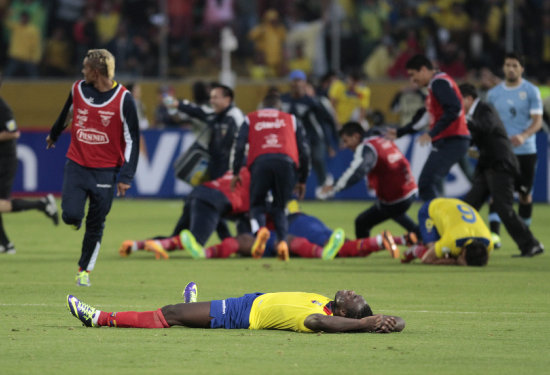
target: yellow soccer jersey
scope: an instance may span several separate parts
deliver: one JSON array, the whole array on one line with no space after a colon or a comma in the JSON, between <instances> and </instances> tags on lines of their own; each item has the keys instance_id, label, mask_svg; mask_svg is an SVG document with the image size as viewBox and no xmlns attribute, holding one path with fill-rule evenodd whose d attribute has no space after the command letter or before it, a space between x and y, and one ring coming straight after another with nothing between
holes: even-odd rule
<instances>
[{"instance_id":1,"label":"yellow soccer jersey","mask_svg":"<svg viewBox=\"0 0 550 375\"><path fill-rule=\"evenodd\" d=\"M493 248L493 244L490 232L483 220L475 209L461 200L449 198L438 198L431 201L429 205L429 217L440 236L439 240L435 242L435 252L438 258L442 258L448 256L457 257L461 252L461 248L471 239L479 240L486 243L488 251L491 252ZM429 222L425 227L429 227Z\"/></svg>"},{"instance_id":2,"label":"yellow soccer jersey","mask_svg":"<svg viewBox=\"0 0 550 375\"><path fill-rule=\"evenodd\" d=\"M329 91L329 98L335 100L336 102L335 110L337 119L340 124L343 124L348 121L352 120L352 116L355 111L360 108L363 109L368 109L370 105L370 88L362 86L355 87L351 92L343 81L337 80L331 84Z\"/></svg>"},{"instance_id":3,"label":"yellow soccer jersey","mask_svg":"<svg viewBox=\"0 0 550 375\"><path fill-rule=\"evenodd\" d=\"M313 314L333 315L332 313L326 306L332 299L314 293L296 292L281 292L277 293L268 293L258 296L254 301L250 313L250 324L249 329L269 329L290 330L300 332L313 332L304 325L306 317Z\"/></svg>"}]
</instances>

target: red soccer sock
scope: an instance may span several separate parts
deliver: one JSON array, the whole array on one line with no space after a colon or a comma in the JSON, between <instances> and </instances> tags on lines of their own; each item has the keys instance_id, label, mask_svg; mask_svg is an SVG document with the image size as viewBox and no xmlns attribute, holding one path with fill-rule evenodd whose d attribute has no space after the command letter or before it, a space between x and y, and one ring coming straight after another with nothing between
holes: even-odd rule
<instances>
[{"instance_id":1,"label":"red soccer sock","mask_svg":"<svg viewBox=\"0 0 550 375\"><path fill-rule=\"evenodd\" d=\"M178 249L181 250L182 248L180 245L179 236L172 236L174 237L169 237L160 239L158 240L165 251L173 251Z\"/></svg>"},{"instance_id":2,"label":"red soccer sock","mask_svg":"<svg viewBox=\"0 0 550 375\"><path fill-rule=\"evenodd\" d=\"M427 252L428 248L422 244L417 244L419 245L415 245L412 251L415 257L418 258L422 258L425 253Z\"/></svg>"},{"instance_id":3,"label":"red soccer sock","mask_svg":"<svg viewBox=\"0 0 550 375\"><path fill-rule=\"evenodd\" d=\"M145 241L147 240L141 240L139 241L135 241L135 243L138 251L139 250L144 250L145 246Z\"/></svg>"},{"instance_id":4,"label":"red soccer sock","mask_svg":"<svg viewBox=\"0 0 550 375\"><path fill-rule=\"evenodd\" d=\"M239 247L239 243L236 239L232 237L228 237L219 244L209 247L205 249L206 257L209 258L227 258L238 251Z\"/></svg>"},{"instance_id":5,"label":"red soccer sock","mask_svg":"<svg viewBox=\"0 0 550 375\"><path fill-rule=\"evenodd\" d=\"M318 245L314 244L310 242L305 238L301 237L294 237L290 243L289 249L290 253L297 255L304 258L319 258L322 256L323 248Z\"/></svg>"},{"instance_id":6,"label":"red soccer sock","mask_svg":"<svg viewBox=\"0 0 550 375\"><path fill-rule=\"evenodd\" d=\"M124 328L170 328L163 315L161 309L155 311L137 312L133 311L117 312L110 313L101 311L97 322L99 326L104 326Z\"/></svg>"},{"instance_id":7,"label":"red soccer sock","mask_svg":"<svg viewBox=\"0 0 550 375\"><path fill-rule=\"evenodd\" d=\"M393 239L396 245L406 245L406 241L405 236L393 236Z\"/></svg>"},{"instance_id":8,"label":"red soccer sock","mask_svg":"<svg viewBox=\"0 0 550 375\"><path fill-rule=\"evenodd\" d=\"M339 257L356 257L360 256L365 257L369 255L374 252L381 250L383 248L381 244L381 235L376 235L378 236L373 237L358 239L354 240L346 241L341 249L338 254Z\"/></svg>"}]
</instances>

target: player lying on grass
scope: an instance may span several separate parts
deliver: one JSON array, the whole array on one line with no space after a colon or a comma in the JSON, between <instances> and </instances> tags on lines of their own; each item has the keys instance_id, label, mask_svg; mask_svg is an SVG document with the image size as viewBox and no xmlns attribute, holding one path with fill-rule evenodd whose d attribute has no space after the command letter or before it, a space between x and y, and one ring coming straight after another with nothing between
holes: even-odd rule
<instances>
[{"instance_id":1,"label":"player lying on grass","mask_svg":"<svg viewBox=\"0 0 550 375\"><path fill-rule=\"evenodd\" d=\"M408 263L416 258L420 258L424 264L451 265L485 266L488 262L489 254L493 248L491 233L475 209L461 200L449 198L437 198L423 204L418 213L418 219L420 227L422 243L411 247L404 253L401 262Z\"/></svg>"},{"instance_id":2,"label":"player lying on grass","mask_svg":"<svg viewBox=\"0 0 550 375\"><path fill-rule=\"evenodd\" d=\"M399 250L396 245L416 245L417 239L415 233L409 233L402 236L393 236L388 230L374 237L354 240L346 240L344 230L340 228L333 231L316 217L299 212L294 212L288 216L289 227L286 239L291 254L307 258L322 258L326 260L332 259L336 256L343 257L365 257L374 252L387 249L394 258L399 257ZM255 237L251 234L245 232L234 237L228 237L218 244L204 248L195 240L189 231L183 231L180 236L155 241L158 246L167 247L163 250L169 251L187 248L194 258L227 258L234 254L238 254L242 256L251 256L255 258L278 256L273 235L267 228L261 228ZM146 241L137 241L132 246L136 248L143 248ZM296 203L288 205L295 208Z\"/></svg>"},{"instance_id":3,"label":"player lying on grass","mask_svg":"<svg viewBox=\"0 0 550 375\"><path fill-rule=\"evenodd\" d=\"M156 259L168 259L169 257L165 250L169 251L183 248L182 244L179 239L179 234L185 229L189 230L200 244L204 245L222 218L238 218L249 212L249 197L250 175L247 168L243 167L239 173L241 183L234 190L230 190L230 184L233 174L229 171L221 177L215 180L206 182L199 186L195 187L186 199L182 215L179 219L170 237L156 237L152 239L140 241L123 241L118 253L123 257L129 256L133 251L144 250L155 253ZM242 230L238 224L238 231L248 230L249 226Z\"/></svg>"},{"instance_id":4,"label":"player lying on grass","mask_svg":"<svg viewBox=\"0 0 550 375\"><path fill-rule=\"evenodd\" d=\"M98 310L84 303L72 295L67 295L67 305L70 312L87 327L99 327L104 326L124 328L168 328L174 326L183 326L193 328L261 329L289 330L299 332L365 332L380 333L401 332L405 326L404 320L398 316L375 315L363 297L350 290L341 290L336 293L334 300L318 294L299 292L254 293L235 298L205 302L183 303L168 305L156 310L141 312L130 311L116 312L106 312ZM187 287L194 287L195 283L190 283Z\"/></svg>"},{"instance_id":5,"label":"player lying on grass","mask_svg":"<svg viewBox=\"0 0 550 375\"><path fill-rule=\"evenodd\" d=\"M416 236L413 232L402 236L394 236L388 231L373 237L354 240L346 239L344 230L340 228L332 230L316 217L298 212L289 215L289 233L286 237L290 254L305 258L321 258L328 261L336 257L364 257L381 250L388 250L394 259L399 257L399 250L395 244L412 245L417 242ZM205 258L225 258L237 253L243 256L251 256L256 258L277 256L275 242L272 233L266 228L261 228L255 237L247 233L243 233L233 238L228 238L216 245L203 249ZM197 249L191 253L199 253L201 249Z\"/></svg>"}]
</instances>

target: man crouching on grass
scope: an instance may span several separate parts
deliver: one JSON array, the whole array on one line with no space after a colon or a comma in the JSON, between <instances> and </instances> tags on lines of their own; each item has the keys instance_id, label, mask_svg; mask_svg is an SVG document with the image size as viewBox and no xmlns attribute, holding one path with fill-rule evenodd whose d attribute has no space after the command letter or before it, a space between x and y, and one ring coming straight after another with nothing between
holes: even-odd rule
<instances>
[{"instance_id":1,"label":"man crouching on grass","mask_svg":"<svg viewBox=\"0 0 550 375\"><path fill-rule=\"evenodd\" d=\"M184 290L185 303L165 306L157 310L142 312L129 311L121 312L104 312L87 305L70 294L67 298L67 305L71 313L86 326L91 327L106 326L124 328L168 328L174 326L183 326L193 328L264 329L289 330L299 332L363 332L380 333L401 332L405 326L404 320L398 316L374 315L370 307L362 296L348 290L341 290L336 293L334 300L318 294L301 292L254 293L237 298L230 298L205 302L196 302L197 288L196 283L189 283Z\"/></svg>"}]
</instances>

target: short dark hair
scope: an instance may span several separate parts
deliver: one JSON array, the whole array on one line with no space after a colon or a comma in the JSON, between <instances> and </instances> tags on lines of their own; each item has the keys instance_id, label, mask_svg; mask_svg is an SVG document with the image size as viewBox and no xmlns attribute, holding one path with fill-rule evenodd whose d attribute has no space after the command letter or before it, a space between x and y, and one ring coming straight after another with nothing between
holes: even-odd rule
<instances>
[{"instance_id":1,"label":"short dark hair","mask_svg":"<svg viewBox=\"0 0 550 375\"><path fill-rule=\"evenodd\" d=\"M192 90L193 100L197 103L204 103L209 101L209 94L208 85L203 81L195 81L192 86Z\"/></svg>"},{"instance_id":2,"label":"short dark hair","mask_svg":"<svg viewBox=\"0 0 550 375\"><path fill-rule=\"evenodd\" d=\"M229 87L225 85L217 83L213 84L212 85L211 90L214 89L221 89L224 97L230 97L232 101L234 98L234 94L233 90Z\"/></svg>"},{"instance_id":3,"label":"short dark hair","mask_svg":"<svg viewBox=\"0 0 550 375\"><path fill-rule=\"evenodd\" d=\"M507 52L504 57L504 61L507 59L513 59L517 60L522 67L524 67L525 61L524 57L521 55L515 52Z\"/></svg>"},{"instance_id":4,"label":"short dark hair","mask_svg":"<svg viewBox=\"0 0 550 375\"><path fill-rule=\"evenodd\" d=\"M485 266L488 261L488 254L487 247L482 241L475 240L469 244L465 246L465 256L466 262L468 266Z\"/></svg>"},{"instance_id":5,"label":"short dark hair","mask_svg":"<svg viewBox=\"0 0 550 375\"><path fill-rule=\"evenodd\" d=\"M370 306L369 306L367 302L365 305L358 310L346 310L346 312L345 317L353 319L360 319L366 317L372 316L374 314L373 313Z\"/></svg>"},{"instance_id":6,"label":"short dark hair","mask_svg":"<svg viewBox=\"0 0 550 375\"><path fill-rule=\"evenodd\" d=\"M407 61L406 65L406 69L409 69L419 71L423 66L430 70L433 70L433 65L429 59L424 55L420 54L417 54L412 57Z\"/></svg>"},{"instance_id":7,"label":"short dark hair","mask_svg":"<svg viewBox=\"0 0 550 375\"><path fill-rule=\"evenodd\" d=\"M474 85L473 85L469 83L464 83L459 85L459 88L462 95L462 97L470 96L474 99L478 98L477 90Z\"/></svg>"},{"instance_id":8,"label":"short dark hair","mask_svg":"<svg viewBox=\"0 0 550 375\"><path fill-rule=\"evenodd\" d=\"M262 102L262 107L265 108L271 108L280 109L281 105L281 102L279 94L275 93L268 93L264 98Z\"/></svg>"},{"instance_id":9,"label":"short dark hair","mask_svg":"<svg viewBox=\"0 0 550 375\"><path fill-rule=\"evenodd\" d=\"M363 77L364 79L364 75L360 70L356 69L352 69L348 71L347 76L349 78L353 80L354 81L359 82Z\"/></svg>"},{"instance_id":10,"label":"short dark hair","mask_svg":"<svg viewBox=\"0 0 550 375\"><path fill-rule=\"evenodd\" d=\"M362 139L365 135L365 131L361 125L357 122L351 121L346 123L345 123L338 133L340 137L343 135L352 136L355 134L359 134Z\"/></svg>"}]
</instances>

